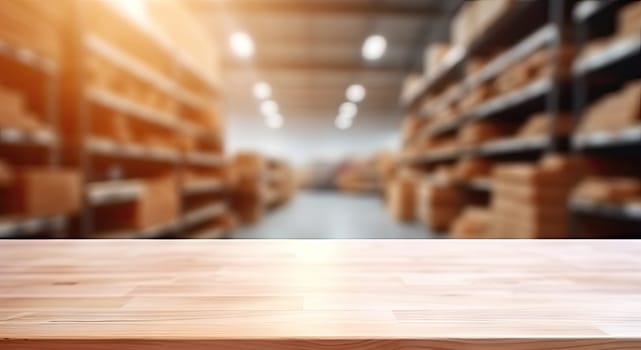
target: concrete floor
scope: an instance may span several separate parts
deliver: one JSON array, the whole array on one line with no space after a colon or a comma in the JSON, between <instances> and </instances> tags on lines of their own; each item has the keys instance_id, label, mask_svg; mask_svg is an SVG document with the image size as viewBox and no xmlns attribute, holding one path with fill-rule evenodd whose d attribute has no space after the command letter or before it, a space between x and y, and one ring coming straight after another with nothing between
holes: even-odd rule
<instances>
[{"instance_id":1,"label":"concrete floor","mask_svg":"<svg viewBox=\"0 0 641 350\"><path fill-rule=\"evenodd\" d=\"M380 198L374 195L348 194L325 191L300 192L284 207L275 210L268 214L261 222L254 226L241 228L232 234L231 238L246 239L262 238L279 239L409 239L434 238L420 224L404 224L393 221L387 213Z\"/></svg>"}]
</instances>

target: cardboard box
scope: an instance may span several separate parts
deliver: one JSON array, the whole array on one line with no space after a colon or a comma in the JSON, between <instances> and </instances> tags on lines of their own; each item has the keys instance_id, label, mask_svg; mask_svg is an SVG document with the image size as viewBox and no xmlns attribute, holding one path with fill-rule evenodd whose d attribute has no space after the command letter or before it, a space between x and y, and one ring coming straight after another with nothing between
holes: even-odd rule
<instances>
[{"instance_id":1,"label":"cardboard box","mask_svg":"<svg viewBox=\"0 0 641 350\"><path fill-rule=\"evenodd\" d=\"M602 98L589 107L578 129L578 133L587 134L603 131L610 132L617 132L641 122L641 81L636 81L629 84L621 91L607 95Z\"/></svg>"},{"instance_id":2,"label":"cardboard box","mask_svg":"<svg viewBox=\"0 0 641 350\"><path fill-rule=\"evenodd\" d=\"M404 119L402 123L402 132L404 140L406 141L413 138L421 129L425 125L426 119L424 118L413 116L409 116Z\"/></svg>"},{"instance_id":3,"label":"cardboard box","mask_svg":"<svg viewBox=\"0 0 641 350\"><path fill-rule=\"evenodd\" d=\"M27 216L44 217L73 214L79 211L83 194L81 187L81 176L76 170L53 169L41 167L26 167L15 169L13 178L3 197L2 205L7 212Z\"/></svg>"},{"instance_id":4,"label":"cardboard box","mask_svg":"<svg viewBox=\"0 0 641 350\"><path fill-rule=\"evenodd\" d=\"M548 157L538 164L527 164L527 163L498 166L494 170L493 176L496 183L507 183L519 186L554 186L567 187L575 184L580 170L580 161L562 158Z\"/></svg>"},{"instance_id":5,"label":"cardboard box","mask_svg":"<svg viewBox=\"0 0 641 350\"><path fill-rule=\"evenodd\" d=\"M494 192L495 196L502 198L507 198L516 202L533 204L542 206L553 203L564 203L571 192L572 187L568 186L544 186L539 187L533 186L521 186L499 181L495 185Z\"/></svg>"},{"instance_id":6,"label":"cardboard box","mask_svg":"<svg viewBox=\"0 0 641 350\"><path fill-rule=\"evenodd\" d=\"M517 133L519 137L530 137L550 135L553 129L556 128L556 135L561 136L565 136L569 135L573 128L574 123L572 115L568 114L560 114L555 117L551 114L547 113L539 113L530 116L525 124L521 127Z\"/></svg>"},{"instance_id":7,"label":"cardboard box","mask_svg":"<svg viewBox=\"0 0 641 350\"><path fill-rule=\"evenodd\" d=\"M452 23L451 31L453 44L462 47L466 47L480 35L486 31L502 16L506 13L515 1L513 0L493 0L491 1L466 1L459 12L455 17Z\"/></svg>"},{"instance_id":8,"label":"cardboard box","mask_svg":"<svg viewBox=\"0 0 641 350\"><path fill-rule=\"evenodd\" d=\"M466 209L461 215L457 217L452 226L450 235L454 238L490 238L492 234L492 219L493 219L491 211L484 208L476 207L471 207Z\"/></svg>"},{"instance_id":9,"label":"cardboard box","mask_svg":"<svg viewBox=\"0 0 641 350\"><path fill-rule=\"evenodd\" d=\"M0 159L0 186L3 187L9 185L10 185L14 178L13 170L12 169L9 164L6 163Z\"/></svg>"},{"instance_id":10,"label":"cardboard box","mask_svg":"<svg viewBox=\"0 0 641 350\"><path fill-rule=\"evenodd\" d=\"M585 200L603 203L622 203L630 201L641 196L641 179L633 178L588 178L580 183L572 193L572 199Z\"/></svg>"},{"instance_id":11,"label":"cardboard box","mask_svg":"<svg viewBox=\"0 0 641 350\"><path fill-rule=\"evenodd\" d=\"M458 139L461 145L466 146L477 146L486 142L502 138L503 136L511 133L515 127L515 123L507 123L488 121L482 121L465 125L461 130L458 136Z\"/></svg>"},{"instance_id":12,"label":"cardboard box","mask_svg":"<svg viewBox=\"0 0 641 350\"><path fill-rule=\"evenodd\" d=\"M138 204L138 212L133 223L135 228L142 229L170 223L178 219L179 211L179 202L177 182L173 176L155 179L146 181L144 194Z\"/></svg>"},{"instance_id":13,"label":"cardboard box","mask_svg":"<svg viewBox=\"0 0 641 350\"><path fill-rule=\"evenodd\" d=\"M450 207L440 208L420 208L417 214L420 220L424 225L432 230L439 231L447 231L456 219L460 212L459 208Z\"/></svg>"},{"instance_id":14,"label":"cardboard box","mask_svg":"<svg viewBox=\"0 0 641 350\"><path fill-rule=\"evenodd\" d=\"M458 190L454 184L445 182L437 182L431 179L426 179L419 182L416 198L416 215L422 223L434 230L447 230L459 214L461 205Z\"/></svg>"},{"instance_id":15,"label":"cardboard box","mask_svg":"<svg viewBox=\"0 0 641 350\"><path fill-rule=\"evenodd\" d=\"M618 15L618 34L622 36L626 36L632 34L636 34L638 35L641 30L641 3L637 1L633 1L621 9Z\"/></svg>"},{"instance_id":16,"label":"cardboard box","mask_svg":"<svg viewBox=\"0 0 641 350\"><path fill-rule=\"evenodd\" d=\"M485 178L491 176L493 164L492 162L486 159L480 158L475 158L467 157L469 158L464 158L456 164L453 174L454 179L457 181L467 181L472 180L478 178Z\"/></svg>"},{"instance_id":17,"label":"cardboard box","mask_svg":"<svg viewBox=\"0 0 641 350\"><path fill-rule=\"evenodd\" d=\"M387 192L388 194L388 209L391 215L395 220L402 221L411 221L415 219L416 195L416 179L412 176L400 176L390 182Z\"/></svg>"},{"instance_id":18,"label":"cardboard box","mask_svg":"<svg viewBox=\"0 0 641 350\"><path fill-rule=\"evenodd\" d=\"M515 219L509 216L505 217L498 217L494 216L491 230L493 238L518 238L522 239L553 238L566 238L570 236L570 226L568 220L554 222L549 220L528 222L519 219Z\"/></svg>"},{"instance_id":19,"label":"cardboard box","mask_svg":"<svg viewBox=\"0 0 641 350\"><path fill-rule=\"evenodd\" d=\"M134 201L101 206L93 208L94 212L94 217L98 219L95 223L96 228L99 232L117 230L142 230L154 228L174 223L178 219L180 211L180 200L177 179L171 175L163 176L144 180L143 188L138 198Z\"/></svg>"},{"instance_id":20,"label":"cardboard box","mask_svg":"<svg viewBox=\"0 0 641 350\"><path fill-rule=\"evenodd\" d=\"M426 49L424 53L424 74L428 77L436 74L441 68L442 63L443 59L452 47L449 43L431 43Z\"/></svg>"}]
</instances>

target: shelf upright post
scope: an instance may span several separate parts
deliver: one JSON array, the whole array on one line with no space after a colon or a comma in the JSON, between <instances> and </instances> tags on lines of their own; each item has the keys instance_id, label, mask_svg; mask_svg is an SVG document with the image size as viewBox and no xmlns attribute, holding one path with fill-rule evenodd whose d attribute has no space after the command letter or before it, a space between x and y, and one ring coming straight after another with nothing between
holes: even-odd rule
<instances>
[{"instance_id":1,"label":"shelf upright post","mask_svg":"<svg viewBox=\"0 0 641 350\"><path fill-rule=\"evenodd\" d=\"M576 74L572 71L572 105L573 131L579 125L587 99L587 80L584 74ZM589 36L588 27L586 21L574 16L572 18L575 49L580 52L585 45ZM580 218L572 211L570 225L572 237L577 238L580 236ZM574 144L572 136L570 139L570 151L575 155L581 155L581 150Z\"/></svg>"},{"instance_id":2,"label":"shelf upright post","mask_svg":"<svg viewBox=\"0 0 641 350\"><path fill-rule=\"evenodd\" d=\"M93 208L91 204L89 193L89 183L93 177L92 164L92 155L88 147L90 138L91 122L90 107L87 98L87 90L86 85L87 67L83 58L87 56L88 52L85 41L85 36L87 32L86 18L85 17L88 12L86 6L92 6L85 1L76 1L75 9L76 25L73 35L74 46L75 50L73 56L76 78L76 116L78 139L79 164L83 175L83 210L80 225L81 236L85 238L95 231L94 226Z\"/></svg>"},{"instance_id":3,"label":"shelf upright post","mask_svg":"<svg viewBox=\"0 0 641 350\"><path fill-rule=\"evenodd\" d=\"M561 53L564 37L562 33L564 26L564 2L556 0L548 0L548 23L551 23L556 30L556 34L547 46L550 54L548 64L552 68L551 73L552 84L546 98L546 107L552 119L551 125L550 136L551 143L548 151L553 152L557 152L561 150L558 130L561 105L561 86L562 82L561 69Z\"/></svg>"}]
</instances>

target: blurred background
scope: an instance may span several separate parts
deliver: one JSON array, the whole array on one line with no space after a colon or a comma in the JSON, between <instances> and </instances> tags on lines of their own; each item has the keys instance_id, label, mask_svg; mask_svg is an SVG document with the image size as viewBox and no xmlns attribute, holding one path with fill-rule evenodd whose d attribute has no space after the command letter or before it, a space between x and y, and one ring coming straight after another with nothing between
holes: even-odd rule
<instances>
[{"instance_id":1,"label":"blurred background","mask_svg":"<svg viewBox=\"0 0 641 350\"><path fill-rule=\"evenodd\" d=\"M0 10L0 238L640 238L641 234L641 2L628 0L305 0L2 0Z\"/></svg>"}]
</instances>

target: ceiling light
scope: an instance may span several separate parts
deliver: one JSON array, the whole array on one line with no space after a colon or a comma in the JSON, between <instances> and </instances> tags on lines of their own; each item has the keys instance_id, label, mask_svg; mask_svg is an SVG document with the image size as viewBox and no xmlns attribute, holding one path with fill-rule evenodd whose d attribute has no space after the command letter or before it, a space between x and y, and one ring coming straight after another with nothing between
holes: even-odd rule
<instances>
[{"instance_id":1,"label":"ceiling light","mask_svg":"<svg viewBox=\"0 0 641 350\"><path fill-rule=\"evenodd\" d=\"M352 125L352 119L350 118L344 118L340 116L338 116L335 121L335 125L338 129L343 130L349 129Z\"/></svg>"},{"instance_id":2,"label":"ceiling light","mask_svg":"<svg viewBox=\"0 0 641 350\"><path fill-rule=\"evenodd\" d=\"M379 35L372 35L366 39L363 45L362 50L362 54L365 59L370 60L377 60L381 58L384 54L386 50L387 46L387 41L383 36Z\"/></svg>"},{"instance_id":3,"label":"ceiling light","mask_svg":"<svg viewBox=\"0 0 641 350\"><path fill-rule=\"evenodd\" d=\"M271 97L272 90L270 85L268 83L264 82L258 82L254 84L253 89L253 93L255 98L261 100L265 100Z\"/></svg>"},{"instance_id":4,"label":"ceiling light","mask_svg":"<svg viewBox=\"0 0 641 350\"><path fill-rule=\"evenodd\" d=\"M266 124L269 128L276 129L281 129L284 124L284 118L279 114L274 114L266 117L265 122L266 120Z\"/></svg>"},{"instance_id":5,"label":"ceiling light","mask_svg":"<svg viewBox=\"0 0 641 350\"><path fill-rule=\"evenodd\" d=\"M243 32L234 32L230 37L230 46L234 54L241 58L246 59L252 57L254 53L254 44L251 38L247 33Z\"/></svg>"},{"instance_id":6,"label":"ceiling light","mask_svg":"<svg viewBox=\"0 0 641 350\"><path fill-rule=\"evenodd\" d=\"M356 104L351 102L345 102L340 105L339 110L339 115L346 118L350 119L354 118L357 114L358 112L358 108Z\"/></svg>"},{"instance_id":7,"label":"ceiling light","mask_svg":"<svg viewBox=\"0 0 641 350\"><path fill-rule=\"evenodd\" d=\"M260 103L260 110L262 114L266 117L267 117L278 114L279 110L278 104L275 101L271 100L267 100Z\"/></svg>"},{"instance_id":8,"label":"ceiling light","mask_svg":"<svg viewBox=\"0 0 641 350\"><path fill-rule=\"evenodd\" d=\"M346 91L346 98L350 101L356 103L363 101L366 95L366 91L364 87L362 85L358 84L352 84Z\"/></svg>"}]
</instances>

